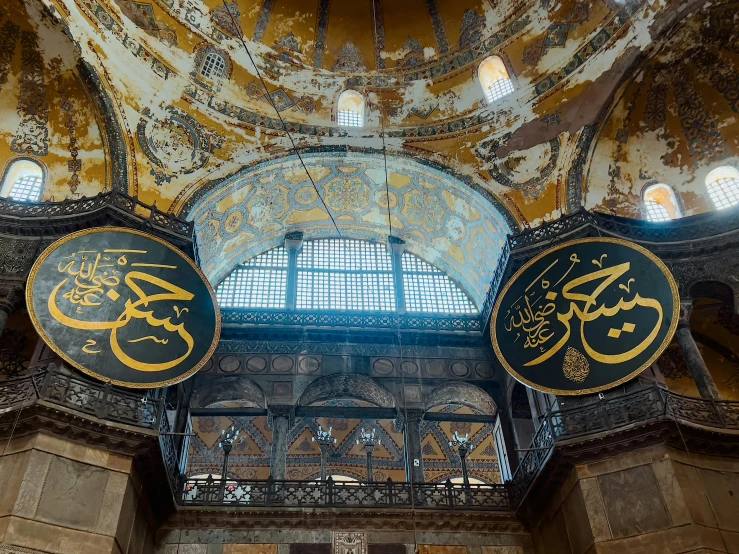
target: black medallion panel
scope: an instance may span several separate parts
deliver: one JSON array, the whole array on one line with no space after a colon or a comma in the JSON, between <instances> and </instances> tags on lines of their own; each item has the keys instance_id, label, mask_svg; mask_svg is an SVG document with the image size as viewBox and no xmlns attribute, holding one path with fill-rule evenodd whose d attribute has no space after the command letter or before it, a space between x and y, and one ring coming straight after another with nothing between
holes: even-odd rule
<instances>
[{"instance_id":1,"label":"black medallion panel","mask_svg":"<svg viewBox=\"0 0 739 554\"><path fill-rule=\"evenodd\" d=\"M26 293L29 314L38 332L53 350L74 367L96 378L118 385L137 388L159 387L182 381L197 371L212 355L220 336L220 315L212 288L198 268L185 254L161 239L138 231L114 228L97 228L70 234L48 247L36 261L29 276Z\"/></svg>"},{"instance_id":2,"label":"black medallion panel","mask_svg":"<svg viewBox=\"0 0 739 554\"><path fill-rule=\"evenodd\" d=\"M554 394L571 395L591 393L611 388L634 377L655 361L669 343L676 329L679 312L679 298L676 284L667 267L654 255L640 246L623 240L606 238L588 238L564 243L530 260L507 284L496 302L491 321L491 334L495 352L506 369L518 380L534 388Z\"/></svg>"}]
</instances>

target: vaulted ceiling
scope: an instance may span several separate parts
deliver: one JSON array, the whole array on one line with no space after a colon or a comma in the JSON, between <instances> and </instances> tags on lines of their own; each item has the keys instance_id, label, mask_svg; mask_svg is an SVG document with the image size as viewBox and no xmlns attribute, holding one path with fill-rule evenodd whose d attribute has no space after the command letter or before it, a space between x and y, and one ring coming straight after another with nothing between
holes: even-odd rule
<instances>
[{"instance_id":1,"label":"vaulted ceiling","mask_svg":"<svg viewBox=\"0 0 739 554\"><path fill-rule=\"evenodd\" d=\"M466 187L478 210L486 211L500 233L536 225L585 206L638 218L641 188L658 179L674 187L687 215L708 210L702 178L715 166L735 162L739 147L737 124L737 0L594 0L500 2L493 0L356 0L205 0L7 0L0 10L0 163L27 154L49 168L45 199L74 198L117 187L173 213L194 218L193 206L213 203L223 187L268 162L311 182L295 152L311 156L313 164L327 166L338 151L362 154L382 168L386 151L391 166L406 167L408 157L439 172L449 190ZM490 54L501 56L512 78L515 92L488 106L476 74L479 63ZM365 127L349 131L337 125L335 107L340 92L353 87L367 99ZM224 79L205 80L198 70L208 52L219 52L227 59ZM431 258L450 257L439 245L457 242L453 230L441 241L419 236ZM361 235L363 213L345 213L344 228ZM327 219L321 206L299 220L304 227ZM231 200L218 197L219 214L239 207L237 195ZM295 194L286 198L293 212L305 212ZM463 209L450 204L448 216L466 221ZM256 185L268 196L276 192L267 178ZM232 259L257 249L256 238ZM491 247L484 255L496 260L499 247ZM388 233L378 227L373 232L379 239Z\"/></svg>"}]
</instances>

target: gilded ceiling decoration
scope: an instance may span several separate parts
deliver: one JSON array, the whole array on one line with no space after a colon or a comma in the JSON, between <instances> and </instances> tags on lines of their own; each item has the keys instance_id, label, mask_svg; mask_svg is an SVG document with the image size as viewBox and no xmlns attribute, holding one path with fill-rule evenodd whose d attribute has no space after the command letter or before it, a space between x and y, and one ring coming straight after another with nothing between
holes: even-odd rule
<instances>
[{"instance_id":1,"label":"gilded ceiling decoration","mask_svg":"<svg viewBox=\"0 0 739 554\"><path fill-rule=\"evenodd\" d=\"M221 187L232 187L237 175L255 189L232 206L210 207L224 254L207 251L211 279L220 279L229 270L213 260L232 263L296 227L328 233L326 212L288 186L284 193L247 175L300 152L358 151L376 159L366 164L382 165L384 151L391 166L403 166L409 157L446 175L439 188L466 199L479 213L491 213L486 245L497 242L501 233L541 223L585 206L640 218L641 187L659 181L674 187L687 215L712 209L704 197L704 175L718 164L736 163L736 10L735 0L568 0L557 2L493 2L489 0L10 0L0 8L0 149L7 157L29 155L49 167L50 183L44 190L44 199L91 195L114 186L164 210L195 219ZM445 261L478 300L491 273L484 263L473 261L473 226L479 224L458 215L462 223L427 228L438 210L439 193L423 197L415 212L412 198L402 197L397 230L404 226L423 258ZM354 236L383 238L380 207L366 201L361 186L372 191L384 181L344 178L319 185L342 229ZM488 104L476 70L490 54L500 57L514 92ZM365 99L363 127L349 128L337 125L336 100L345 89L355 89ZM234 239L223 239L228 212L242 201L244 234L238 246ZM430 214L426 226L402 219L416 213ZM264 212L273 217L266 235L260 227ZM487 248L484 257L497 257L497 248ZM258 202L260 210L250 211L248 202Z\"/></svg>"}]
</instances>

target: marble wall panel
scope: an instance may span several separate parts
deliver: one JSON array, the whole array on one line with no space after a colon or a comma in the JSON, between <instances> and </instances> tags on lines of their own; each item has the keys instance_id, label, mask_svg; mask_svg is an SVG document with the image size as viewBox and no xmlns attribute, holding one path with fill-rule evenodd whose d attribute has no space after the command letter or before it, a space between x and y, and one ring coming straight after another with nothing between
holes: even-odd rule
<instances>
[{"instance_id":1,"label":"marble wall panel","mask_svg":"<svg viewBox=\"0 0 739 554\"><path fill-rule=\"evenodd\" d=\"M468 554L466 546L452 546L430 545L418 545L419 554Z\"/></svg>"},{"instance_id":2,"label":"marble wall panel","mask_svg":"<svg viewBox=\"0 0 739 554\"><path fill-rule=\"evenodd\" d=\"M44 486L36 516L38 520L79 529L93 530L98 520L108 476L108 471L103 469L64 458L53 457L47 479Z\"/></svg>"},{"instance_id":3,"label":"marble wall panel","mask_svg":"<svg viewBox=\"0 0 739 554\"><path fill-rule=\"evenodd\" d=\"M331 544L290 544L289 554L331 554Z\"/></svg>"},{"instance_id":4,"label":"marble wall panel","mask_svg":"<svg viewBox=\"0 0 739 554\"><path fill-rule=\"evenodd\" d=\"M717 471L705 469L699 469L700 476L715 513L718 520L719 528L735 532L739 532L739 473Z\"/></svg>"},{"instance_id":5,"label":"marble wall panel","mask_svg":"<svg viewBox=\"0 0 739 554\"><path fill-rule=\"evenodd\" d=\"M669 527L671 523L667 512L653 471L651 466L639 466L632 468L600 476L598 480L614 538L618 538L652 532Z\"/></svg>"}]
</instances>

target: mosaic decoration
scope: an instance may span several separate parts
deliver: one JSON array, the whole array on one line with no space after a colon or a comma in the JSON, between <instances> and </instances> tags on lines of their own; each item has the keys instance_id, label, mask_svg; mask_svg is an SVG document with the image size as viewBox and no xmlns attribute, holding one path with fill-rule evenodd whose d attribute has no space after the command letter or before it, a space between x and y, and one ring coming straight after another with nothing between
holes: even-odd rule
<instances>
[{"instance_id":1,"label":"mosaic decoration","mask_svg":"<svg viewBox=\"0 0 739 554\"><path fill-rule=\"evenodd\" d=\"M425 0L429 15L431 19L432 25L438 48L441 53L445 53L449 51L449 46L443 21L440 15L438 5L436 0Z\"/></svg>"},{"instance_id":2,"label":"mosaic decoration","mask_svg":"<svg viewBox=\"0 0 739 554\"><path fill-rule=\"evenodd\" d=\"M61 108L64 115L64 123L67 129L69 137L69 144L68 148L71 158L68 162L68 170L71 174L69 181L69 189L73 195L76 191L80 182L78 173L82 170L82 161L78 159L78 154L76 132L77 123L74 112L74 106L68 95L68 91L61 84L61 79L59 79L62 100L63 100Z\"/></svg>"},{"instance_id":3,"label":"mosaic decoration","mask_svg":"<svg viewBox=\"0 0 739 554\"><path fill-rule=\"evenodd\" d=\"M44 72L44 63L38 48L35 32L23 31L21 35L21 69L20 92L17 111L21 121L11 144L11 151L21 154L41 156L47 156L49 149L49 131L48 127L49 115L49 105L46 99L46 86Z\"/></svg>"},{"instance_id":4,"label":"mosaic decoration","mask_svg":"<svg viewBox=\"0 0 739 554\"><path fill-rule=\"evenodd\" d=\"M548 183L548 179L556 166L559 158L560 146L559 139L555 138L550 141L536 146L518 155L512 155L501 162L493 163L489 170L492 178L497 182L508 187L525 192L527 196L534 197L542 193Z\"/></svg>"},{"instance_id":5,"label":"mosaic decoration","mask_svg":"<svg viewBox=\"0 0 739 554\"><path fill-rule=\"evenodd\" d=\"M481 41L484 35L485 27L485 17L477 12L466 8L463 17L462 24L462 28L460 32L459 44L459 48L462 49L470 47Z\"/></svg>"},{"instance_id":6,"label":"mosaic decoration","mask_svg":"<svg viewBox=\"0 0 739 554\"><path fill-rule=\"evenodd\" d=\"M560 110L546 116L542 120L548 125L559 125L561 122L561 114Z\"/></svg>"},{"instance_id":7,"label":"mosaic decoration","mask_svg":"<svg viewBox=\"0 0 739 554\"><path fill-rule=\"evenodd\" d=\"M95 0L79 4L84 13L89 17L98 22L127 50L135 57L149 61L150 67L156 75L166 80L172 71L166 64L149 50L139 43L124 31L123 27L100 3Z\"/></svg>"},{"instance_id":8,"label":"mosaic decoration","mask_svg":"<svg viewBox=\"0 0 739 554\"><path fill-rule=\"evenodd\" d=\"M277 54L277 59L283 62L295 65L299 63L297 58L301 53L300 47L293 33L289 33L291 34L284 36L274 43L273 48Z\"/></svg>"},{"instance_id":9,"label":"mosaic decoration","mask_svg":"<svg viewBox=\"0 0 739 554\"><path fill-rule=\"evenodd\" d=\"M439 106L439 102L428 102L422 105L414 105L410 110L410 114L415 115L424 119L428 119L433 112L437 110Z\"/></svg>"},{"instance_id":10,"label":"mosaic decoration","mask_svg":"<svg viewBox=\"0 0 739 554\"><path fill-rule=\"evenodd\" d=\"M552 23L548 28L544 37L538 39L533 43L524 48L523 55L523 60L525 64L532 66L536 66L545 54L552 48L563 48L567 40L570 31L576 29L577 26L589 20L589 4L586 2L576 2L572 10L568 12L564 22Z\"/></svg>"},{"instance_id":11,"label":"mosaic decoration","mask_svg":"<svg viewBox=\"0 0 739 554\"><path fill-rule=\"evenodd\" d=\"M654 73L654 83L650 88L647 97L647 102L644 117L644 130L655 131L664 126L666 122L667 100L667 96L668 88L664 81L663 69L657 68Z\"/></svg>"},{"instance_id":12,"label":"mosaic decoration","mask_svg":"<svg viewBox=\"0 0 739 554\"><path fill-rule=\"evenodd\" d=\"M20 27L11 21L6 21L0 29L0 87L6 82L11 60L15 52L15 47L20 35Z\"/></svg>"},{"instance_id":13,"label":"mosaic decoration","mask_svg":"<svg viewBox=\"0 0 739 554\"><path fill-rule=\"evenodd\" d=\"M308 215L324 208L295 157L264 163L224 180L199 198L189 211L188 218L194 220L202 268L216 283L239 263L282 242L286 231L304 231L307 239L336 235L331 220ZM391 176L390 203L394 232L409 243L412 252L432 262L448 274L479 304L487 289L507 226L491 204L463 184L443 173L409 160L390 158L388 168ZM388 233L385 182L383 160L378 156L349 153L319 154L302 155L321 193L346 237L384 240ZM227 225L231 213L241 212L240 225ZM226 209L224 199L232 206ZM404 184L398 188L394 180Z\"/></svg>"},{"instance_id":14,"label":"mosaic decoration","mask_svg":"<svg viewBox=\"0 0 739 554\"><path fill-rule=\"evenodd\" d=\"M173 107L167 107L168 118L158 121L147 109L139 121L136 134L139 145L146 156L159 170L152 170L158 185L170 180L174 175L189 174L204 166L215 149L222 146L222 138L205 130L196 120L180 109Z\"/></svg>"},{"instance_id":15,"label":"mosaic decoration","mask_svg":"<svg viewBox=\"0 0 739 554\"><path fill-rule=\"evenodd\" d=\"M644 0L637 1L626 4L586 45L579 49L567 62L564 67L550 74L535 84L535 96L540 96L550 91L578 69L589 59L608 44L613 38L629 21L632 15L644 4Z\"/></svg>"},{"instance_id":16,"label":"mosaic decoration","mask_svg":"<svg viewBox=\"0 0 739 554\"><path fill-rule=\"evenodd\" d=\"M372 0L373 27L373 31L375 58L376 67L381 70L386 68L386 64L385 60L382 56L382 53L385 49L385 30L383 8L382 0Z\"/></svg>"},{"instance_id":17,"label":"mosaic decoration","mask_svg":"<svg viewBox=\"0 0 739 554\"><path fill-rule=\"evenodd\" d=\"M366 71L362 55L358 48L351 42L346 42L342 47L334 64L332 65L331 70L335 72L340 72L353 73Z\"/></svg>"},{"instance_id":18,"label":"mosaic decoration","mask_svg":"<svg viewBox=\"0 0 739 554\"><path fill-rule=\"evenodd\" d=\"M280 88L276 90L271 92L269 96L273 105L277 110L279 112L283 111L295 105L293 101L284 89Z\"/></svg>"},{"instance_id":19,"label":"mosaic decoration","mask_svg":"<svg viewBox=\"0 0 739 554\"><path fill-rule=\"evenodd\" d=\"M260 9L252 39L255 42L262 42L263 38L271 16L276 0L264 0L260 8Z\"/></svg>"},{"instance_id":20,"label":"mosaic decoration","mask_svg":"<svg viewBox=\"0 0 739 554\"><path fill-rule=\"evenodd\" d=\"M310 97L306 95L299 97L295 99L295 106L299 109L304 113L309 114L315 112L316 108L315 101Z\"/></svg>"},{"instance_id":21,"label":"mosaic decoration","mask_svg":"<svg viewBox=\"0 0 739 554\"><path fill-rule=\"evenodd\" d=\"M675 77L677 83L682 83L673 88L678 114L682 128L688 140L690 150L696 164L706 164L726 157L723 138L718 131L716 124L705 106L701 97L693 87L692 83L688 78L683 68L679 68Z\"/></svg>"},{"instance_id":22,"label":"mosaic decoration","mask_svg":"<svg viewBox=\"0 0 739 554\"><path fill-rule=\"evenodd\" d=\"M159 39L171 46L176 46L178 43L177 36L174 30L158 21L155 15L153 5L149 3L133 1L134 0L115 0L117 4L125 16L129 18L135 25L145 31L146 33Z\"/></svg>"},{"instance_id":23,"label":"mosaic decoration","mask_svg":"<svg viewBox=\"0 0 739 554\"><path fill-rule=\"evenodd\" d=\"M402 68L413 68L421 66L425 60L423 49L418 41L410 37L409 37L403 47L404 55L397 63L397 67Z\"/></svg>"},{"instance_id":24,"label":"mosaic decoration","mask_svg":"<svg viewBox=\"0 0 739 554\"><path fill-rule=\"evenodd\" d=\"M212 22L220 27L224 32L233 37L239 37L243 34L239 25L241 13L238 9L238 5L235 1L231 3L219 4L211 11L210 17Z\"/></svg>"},{"instance_id":25,"label":"mosaic decoration","mask_svg":"<svg viewBox=\"0 0 739 554\"><path fill-rule=\"evenodd\" d=\"M323 58L326 45L326 40L328 29L329 18L330 0L319 0L316 23L315 40L315 48L314 67L321 68L323 65Z\"/></svg>"}]
</instances>

